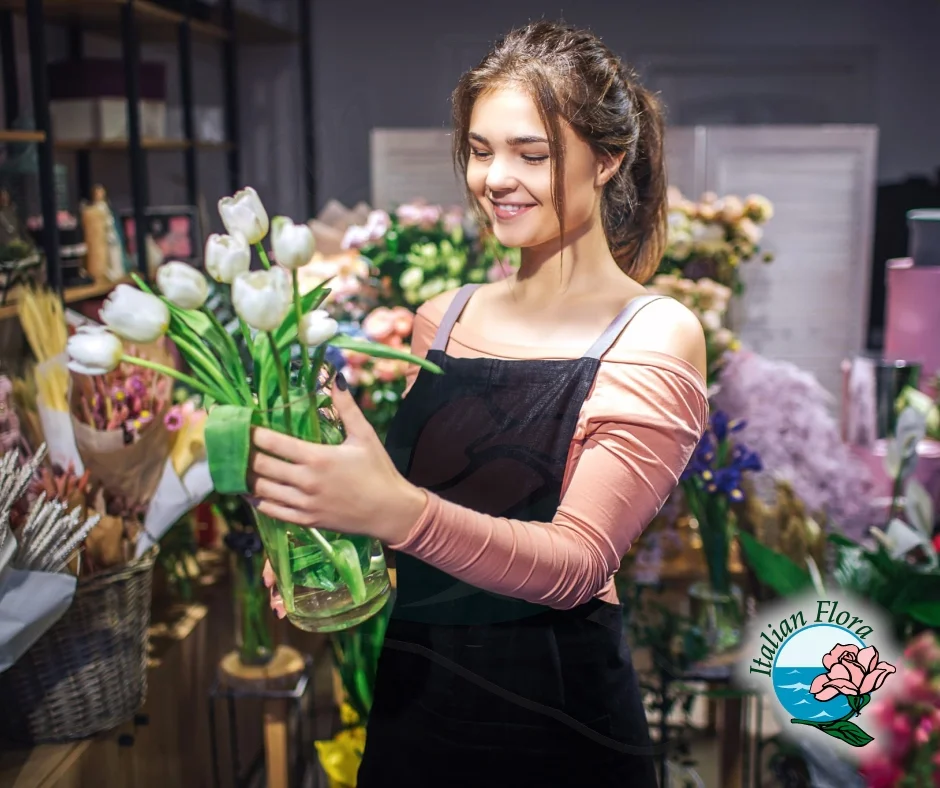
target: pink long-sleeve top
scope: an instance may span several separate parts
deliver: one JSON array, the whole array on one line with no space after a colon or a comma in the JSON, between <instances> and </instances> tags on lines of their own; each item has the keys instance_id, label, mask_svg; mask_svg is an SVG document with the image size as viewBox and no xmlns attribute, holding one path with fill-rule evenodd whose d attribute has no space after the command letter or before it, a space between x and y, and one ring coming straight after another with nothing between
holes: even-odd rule
<instances>
[{"instance_id":1,"label":"pink long-sleeve top","mask_svg":"<svg viewBox=\"0 0 940 788\"><path fill-rule=\"evenodd\" d=\"M389 547L420 559L475 587L558 609L573 608L595 597L614 604L618 601L613 578L625 554L662 507L675 486L708 422L708 406L705 383L695 366L669 354L619 348L616 342L602 359L596 379L582 407L568 457L560 507L551 523L520 521L486 515L448 501L429 491L425 509L404 540ZM484 339L459 323L453 327L446 351L452 357L485 357L509 359L571 358L570 350L522 347ZM413 331L412 352L423 358L432 343L446 306L431 300L418 310ZM408 375L408 389L419 371L414 367Z\"/></svg>"}]
</instances>

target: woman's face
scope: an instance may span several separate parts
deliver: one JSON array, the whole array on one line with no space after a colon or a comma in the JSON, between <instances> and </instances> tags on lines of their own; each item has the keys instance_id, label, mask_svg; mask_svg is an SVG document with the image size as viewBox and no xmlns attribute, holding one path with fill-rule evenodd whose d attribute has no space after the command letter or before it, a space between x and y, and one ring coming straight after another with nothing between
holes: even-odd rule
<instances>
[{"instance_id":1,"label":"woman's face","mask_svg":"<svg viewBox=\"0 0 940 788\"><path fill-rule=\"evenodd\" d=\"M561 232L553 203L548 138L535 103L526 91L507 85L485 93L477 98L471 114L468 143L470 147L466 176L468 186L491 222L495 236L504 245L510 247L534 247L556 240ZM565 199L565 232L568 237L599 213L600 197L598 160L590 146L563 121L561 125L565 155L563 178Z\"/></svg>"}]
</instances>

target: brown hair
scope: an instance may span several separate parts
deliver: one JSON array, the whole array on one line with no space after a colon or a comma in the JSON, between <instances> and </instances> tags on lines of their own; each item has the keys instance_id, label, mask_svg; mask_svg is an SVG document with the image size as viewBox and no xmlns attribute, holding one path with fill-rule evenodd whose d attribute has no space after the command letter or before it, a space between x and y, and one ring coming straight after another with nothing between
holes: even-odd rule
<instances>
[{"instance_id":1,"label":"brown hair","mask_svg":"<svg viewBox=\"0 0 940 788\"><path fill-rule=\"evenodd\" d=\"M454 165L465 178L470 152L468 142L469 121L475 101L482 93L505 84L521 84L532 96L548 134L551 162L553 201L564 243L564 151L560 117L600 154L625 154L618 172L605 185L601 209L605 234L615 260L627 274L642 284L657 270L666 242L667 185L663 153L663 118L658 100L639 84L636 75L593 34L561 23L540 21L515 30L504 36L476 67L463 74L453 94ZM471 194L470 203L480 219L482 212Z\"/></svg>"}]
</instances>

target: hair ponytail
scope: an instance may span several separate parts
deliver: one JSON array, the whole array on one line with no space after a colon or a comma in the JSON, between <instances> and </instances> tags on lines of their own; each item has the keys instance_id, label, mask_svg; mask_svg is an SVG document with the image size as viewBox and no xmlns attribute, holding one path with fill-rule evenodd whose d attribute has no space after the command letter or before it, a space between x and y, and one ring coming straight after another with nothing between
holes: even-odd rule
<instances>
[{"instance_id":1,"label":"hair ponytail","mask_svg":"<svg viewBox=\"0 0 940 788\"><path fill-rule=\"evenodd\" d=\"M625 82L633 107L632 119L635 130L635 153L625 156L620 172L612 179L604 196L602 211L605 230L614 258L623 270L636 281L643 283L650 279L658 267L666 246L667 220L667 182L663 151L664 123L661 107L657 98L628 75Z\"/></svg>"}]
</instances>

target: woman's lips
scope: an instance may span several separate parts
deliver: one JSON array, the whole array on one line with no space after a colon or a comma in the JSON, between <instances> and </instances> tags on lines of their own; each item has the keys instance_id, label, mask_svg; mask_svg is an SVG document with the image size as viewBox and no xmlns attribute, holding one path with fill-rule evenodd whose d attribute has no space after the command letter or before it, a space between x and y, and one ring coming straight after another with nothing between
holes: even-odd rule
<instances>
[{"instance_id":1,"label":"woman's lips","mask_svg":"<svg viewBox=\"0 0 940 788\"><path fill-rule=\"evenodd\" d=\"M494 210L494 214L500 221L508 221L519 217L528 212L531 208L536 207L532 204L498 203L491 201Z\"/></svg>"}]
</instances>

